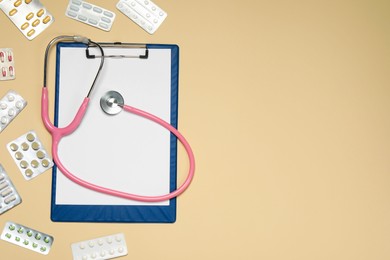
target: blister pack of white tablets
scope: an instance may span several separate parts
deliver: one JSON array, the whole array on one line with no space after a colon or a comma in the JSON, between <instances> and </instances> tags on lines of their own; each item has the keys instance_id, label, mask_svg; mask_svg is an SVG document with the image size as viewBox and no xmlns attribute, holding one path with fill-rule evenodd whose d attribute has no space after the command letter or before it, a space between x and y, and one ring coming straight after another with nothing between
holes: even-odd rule
<instances>
[{"instance_id":1,"label":"blister pack of white tablets","mask_svg":"<svg viewBox=\"0 0 390 260\"><path fill-rule=\"evenodd\" d=\"M128 253L127 247L124 234L122 233L112 235L84 241L72 244L71 246L74 260L87 260L106 259L110 259L118 257L127 255Z\"/></svg>"},{"instance_id":2,"label":"blister pack of white tablets","mask_svg":"<svg viewBox=\"0 0 390 260\"><path fill-rule=\"evenodd\" d=\"M30 131L13 141L7 144L7 148L12 157L26 180L32 179L41 174L52 167L54 163L43 146L41 142L34 131Z\"/></svg>"},{"instance_id":3,"label":"blister pack of white tablets","mask_svg":"<svg viewBox=\"0 0 390 260\"><path fill-rule=\"evenodd\" d=\"M154 3L148 0L121 0L116 5L117 9L132 20L147 32L150 34L153 34L167 17L167 13L160 8Z\"/></svg>"},{"instance_id":4,"label":"blister pack of white tablets","mask_svg":"<svg viewBox=\"0 0 390 260\"><path fill-rule=\"evenodd\" d=\"M11 122L24 108L27 104L27 103L19 94L12 90L11 90L7 92L5 96L0 99L0 134Z\"/></svg>"},{"instance_id":5,"label":"blister pack of white tablets","mask_svg":"<svg viewBox=\"0 0 390 260\"><path fill-rule=\"evenodd\" d=\"M15 68L14 63L13 50L10 48L0 48L0 80L10 80L15 79Z\"/></svg>"},{"instance_id":6,"label":"blister pack of white tablets","mask_svg":"<svg viewBox=\"0 0 390 260\"><path fill-rule=\"evenodd\" d=\"M0 214L2 214L17 205L21 203L21 198L12 182L4 169L0 163Z\"/></svg>"},{"instance_id":7,"label":"blister pack of white tablets","mask_svg":"<svg viewBox=\"0 0 390 260\"><path fill-rule=\"evenodd\" d=\"M81 0L70 0L66 11L66 15L68 17L84 23L103 30L106 31L110 31L116 15L112 12L103 8L89 3Z\"/></svg>"},{"instance_id":8,"label":"blister pack of white tablets","mask_svg":"<svg viewBox=\"0 0 390 260\"><path fill-rule=\"evenodd\" d=\"M0 0L0 8L8 17L23 34L27 39L32 40L46 29L54 20L54 18L50 12L41 4L39 0Z\"/></svg>"},{"instance_id":9,"label":"blister pack of white tablets","mask_svg":"<svg viewBox=\"0 0 390 260\"><path fill-rule=\"evenodd\" d=\"M52 247L53 241L53 237L44 233L38 231L16 223L8 221L5 226L1 235L1 239L11 243L28 249L42 254L47 255Z\"/></svg>"}]
</instances>

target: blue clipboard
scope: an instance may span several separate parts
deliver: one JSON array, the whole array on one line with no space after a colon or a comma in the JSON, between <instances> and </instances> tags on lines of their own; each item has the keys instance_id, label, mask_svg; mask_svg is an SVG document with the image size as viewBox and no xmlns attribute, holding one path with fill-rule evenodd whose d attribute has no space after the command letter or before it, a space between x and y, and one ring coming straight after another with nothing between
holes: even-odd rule
<instances>
[{"instance_id":1,"label":"blue clipboard","mask_svg":"<svg viewBox=\"0 0 390 260\"><path fill-rule=\"evenodd\" d=\"M53 170L51 208L51 220L55 222L114 222L137 223L172 223L176 221L176 198L167 201L162 204L144 203L138 204L125 201L115 201L111 196L90 191L67 180L54 165ZM169 85L162 83L166 88L164 93L169 93L169 97L165 99L161 107L151 113L159 113L162 107L169 112L167 120L177 129L178 113L178 95L179 49L178 45L158 44L145 44L146 48L112 48L107 50L119 55L127 51L132 52L143 53L147 50L149 58L143 59L130 58L127 60L107 58L102 72L103 82L112 82L106 80L111 76L106 68L114 65L118 62L123 63L112 71L112 77L123 76L125 79L117 79L120 85L125 82L126 77L130 77L129 81L134 80L138 86L133 88L144 91L134 102L139 102L142 110L142 105L149 106L154 100L159 102L159 90L152 81L148 83L157 91L150 96L151 102L146 101L148 93L142 88L142 80L151 81L155 74L157 78L162 77L156 82L169 82ZM70 94L70 88L74 88L74 92L80 92L80 87L74 84L84 80L84 76L92 75L97 67L80 65L84 62L92 62L84 54L87 46L81 43L59 43L56 50L56 86L54 110L54 121L56 126L62 127L61 122L66 105L70 103L77 110L80 102L85 96L90 84L83 82L83 94ZM106 135L93 130L101 127L88 127L88 134L83 137L83 145L65 146L72 141L72 135L76 136L79 129L65 140L64 148L62 153L67 154L71 148L74 155L68 157L69 162L78 156L70 165L76 165L73 174L78 176L77 167L84 168L83 161L87 161L95 155L89 155L89 151L93 153L96 149L84 150L87 145L98 143L97 138L110 138L110 134ZM164 142L168 144L161 153L164 160L164 172L168 173L163 182L170 192L175 191L177 184L177 139L172 133L163 133L169 139ZM94 176L112 181L114 185L127 185L121 181L122 176L130 178L126 171L107 173L107 169L102 172L94 171ZM126 65L135 66L132 70L140 68L145 72L144 76L142 71L131 77L131 71L127 71ZM146 132L144 137L142 131L133 139L149 141ZM144 178L144 185L147 189L151 189L145 181L153 181L154 177L148 179L143 172L140 178ZM69 102L61 99L63 95L72 96ZM123 91L129 91L129 97L133 97L132 88L128 87ZM100 125L101 126L114 122L115 118L109 118L107 122ZM133 123L126 120L120 120L123 125ZM100 99L100 97L92 95L91 101ZM139 188L128 178L127 183ZM163 62L159 64L158 58L161 53ZM127 146L127 140L123 139L123 146ZM96 107L89 107L90 111L95 111ZM114 174L122 174L117 177L110 178ZM157 151L154 158L160 159ZM88 118L85 124L85 129L89 123ZM100 58L96 58L95 63L100 62ZM134 105L127 102L125 94L125 104ZM81 195L75 196L79 189ZM149 166L144 163L142 169ZM129 190L124 190L125 192L136 193ZM104 87L97 84L95 88ZM105 165L102 161L100 168ZM156 187L161 184L153 183ZM133 147L126 147L131 151ZM81 154L76 155L79 149ZM127 114L123 110L121 114ZM159 130L164 132L163 127ZM68 113L73 114L74 110ZM131 132L129 137L133 137ZM93 199L95 195L97 199Z\"/></svg>"}]
</instances>

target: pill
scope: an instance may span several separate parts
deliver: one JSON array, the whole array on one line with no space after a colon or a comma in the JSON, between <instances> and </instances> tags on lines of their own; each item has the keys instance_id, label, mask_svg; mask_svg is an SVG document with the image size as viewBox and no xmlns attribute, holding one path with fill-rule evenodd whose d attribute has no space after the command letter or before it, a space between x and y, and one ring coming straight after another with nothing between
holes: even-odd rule
<instances>
[{"instance_id":1,"label":"pill","mask_svg":"<svg viewBox=\"0 0 390 260\"><path fill-rule=\"evenodd\" d=\"M29 4L33 1L31 0L25 0L26 5L27 4Z\"/></svg>"},{"instance_id":2,"label":"pill","mask_svg":"<svg viewBox=\"0 0 390 260\"><path fill-rule=\"evenodd\" d=\"M45 157L45 153L42 151L38 151L37 154L36 154L39 159L43 159Z\"/></svg>"},{"instance_id":3,"label":"pill","mask_svg":"<svg viewBox=\"0 0 390 260\"><path fill-rule=\"evenodd\" d=\"M78 0L72 0L72 3L77 5L81 5L82 2Z\"/></svg>"},{"instance_id":4,"label":"pill","mask_svg":"<svg viewBox=\"0 0 390 260\"><path fill-rule=\"evenodd\" d=\"M46 24L51 21L51 17L50 16L46 16L43 20L43 23Z\"/></svg>"},{"instance_id":5,"label":"pill","mask_svg":"<svg viewBox=\"0 0 390 260\"><path fill-rule=\"evenodd\" d=\"M17 144L13 143L10 145L10 149L13 151L17 151L19 147L18 146Z\"/></svg>"},{"instance_id":6,"label":"pill","mask_svg":"<svg viewBox=\"0 0 390 260\"><path fill-rule=\"evenodd\" d=\"M0 183L0 190L1 190L9 186L8 182L7 181L3 181L5 182Z\"/></svg>"},{"instance_id":7,"label":"pill","mask_svg":"<svg viewBox=\"0 0 390 260\"><path fill-rule=\"evenodd\" d=\"M98 243L100 246L103 245L104 242L101 238L100 240L99 238Z\"/></svg>"},{"instance_id":8,"label":"pill","mask_svg":"<svg viewBox=\"0 0 390 260\"><path fill-rule=\"evenodd\" d=\"M108 25L103 23L99 23L99 26L105 29L108 29Z\"/></svg>"},{"instance_id":9,"label":"pill","mask_svg":"<svg viewBox=\"0 0 390 260\"><path fill-rule=\"evenodd\" d=\"M41 238L41 236L38 232L35 236L36 241L37 240L40 240Z\"/></svg>"},{"instance_id":10,"label":"pill","mask_svg":"<svg viewBox=\"0 0 390 260\"><path fill-rule=\"evenodd\" d=\"M118 250L119 253L123 253L124 249L123 247L119 247Z\"/></svg>"},{"instance_id":11,"label":"pill","mask_svg":"<svg viewBox=\"0 0 390 260\"><path fill-rule=\"evenodd\" d=\"M34 141L35 140L35 136L31 133L28 133L26 137L26 139L30 142Z\"/></svg>"},{"instance_id":12,"label":"pill","mask_svg":"<svg viewBox=\"0 0 390 260\"><path fill-rule=\"evenodd\" d=\"M8 118L4 116L2 117L1 118L1 124L3 124L4 125L8 123Z\"/></svg>"},{"instance_id":13,"label":"pill","mask_svg":"<svg viewBox=\"0 0 390 260\"><path fill-rule=\"evenodd\" d=\"M105 17L103 17L102 16L101 21L108 23L112 22L111 21L111 20Z\"/></svg>"},{"instance_id":14,"label":"pill","mask_svg":"<svg viewBox=\"0 0 390 260\"><path fill-rule=\"evenodd\" d=\"M4 62L4 52L0 52L0 61L3 62Z\"/></svg>"},{"instance_id":15,"label":"pill","mask_svg":"<svg viewBox=\"0 0 390 260\"><path fill-rule=\"evenodd\" d=\"M109 252L110 255L113 255L115 253L114 249L110 249Z\"/></svg>"},{"instance_id":16,"label":"pill","mask_svg":"<svg viewBox=\"0 0 390 260\"><path fill-rule=\"evenodd\" d=\"M93 6L87 3L83 3L83 7L86 9L91 9L92 7Z\"/></svg>"},{"instance_id":17,"label":"pill","mask_svg":"<svg viewBox=\"0 0 390 260\"><path fill-rule=\"evenodd\" d=\"M11 117L15 115L15 110L12 108L8 110L8 115Z\"/></svg>"},{"instance_id":18,"label":"pill","mask_svg":"<svg viewBox=\"0 0 390 260\"><path fill-rule=\"evenodd\" d=\"M112 239L113 238L109 237L106 239L107 243L111 244L112 243Z\"/></svg>"},{"instance_id":19,"label":"pill","mask_svg":"<svg viewBox=\"0 0 390 260\"><path fill-rule=\"evenodd\" d=\"M80 19L82 21L86 21L87 19L87 17L82 15L78 15L78 19Z\"/></svg>"},{"instance_id":20,"label":"pill","mask_svg":"<svg viewBox=\"0 0 390 260\"><path fill-rule=\"evenodd\" d=\"M31 177L33 175L33 171L31 169L27 169L25 172L25 174L27 177Z\"/></svg>"},{"instance_id":21,"label":"pill","mask_svg":"<svg viewBox=\"0 0 390 260\"><path fill-rule=\"evenodd\" d=\"M80 249L85 249L85 245L86 244L82 243L79 245Z\"/></svg>"},{"instance_id":22,"label":"pill","mask_svg":"<svg viewBox=\"0 0 390 260\"><path fill-rule=\"evenodd\" d=\"M15 98L13 95L9 94L7 97L8 101L12 102L13 100L14 102Z\"/></svg>"},{"instance_id":23,"label":"pill","mask_svg":"<svg viewBox=\"0 0 390 260\"><path fill-rule=\"evenodd\" d=\"M33 168L37 168L39 166L39 162L37 160L33 160L31 161L31 165Z\"/></svg>"},{"instance_id":24,"label":"pill","mask_svg":"<svg viewBox=\"0 0 390 260\"><path fill-rule=\"evenodd\" d=\"M34 234L33 233L30 229L27 233L27 236L30 237Z\"/></svg>"},{"instance_id":25,"label":"pill","mask_svg":"<svg viewBox=\"0 0 390 260\"><path fill-rule=\"evenodd\" d=\"M41 247L40 250L41 252L45 252L46 251L46 247Z\"/></svg>"},{"instance_id":26,"label":"pill","mask_svg":"<svg viewBox=\"0 0 390 260\"><path fill-rule=\"evenodd\" d=\"M5 236L9 239L11 238L11 234L7 233Z\"/></svg>"},{"instance_id":27,"label":"pill","mask_svg":"<svg viewBox=\"0 0 390 260\"><path fill-rule=\"evenodd\" d=\"M102 13L103 10L101 8L95 7L94 6L93 11L95 11L97 13Z\"/></svg>"},{"instance_id":28,"label":"pill","mask_svg":"<svg viewBox=\"0 0 390 260\"><path fill-rule=\"evenodd\" d=\"M9 13L9 16L12 16L16 14L17 12L17 10L16 9L12 9Z\"/></svg>"},{"instance_id":29,"label":"pill","mask_svg":"<svg viewBox=\"0 0 390 260\"><path fill-rule=\"evenodd\" d=\"M2 76L5 77L6 77L7 73L6 69L4 66L2 69Z\"/></svg>"},{"instance_id":30,"label":"pill","mask_svg":"<svg viewBox=\"0 0 390 260\"><path fill-rule=\"evenodd\" d=\"M28 240L24 240L23 244L26 245L30 244L29 243L29 241Z\"/></svg>"},{"instance_id":31,"label":"pill","mask_svg":"<svg viewBox=\"0 0 390 260\"><path fill-rule=\"evenodd\" d=\"M31 20L34 16L34 15L31 11L26 17L27 20Z\"/></svg>"},{"instance_id":32,"label":"pill","mask_svg":"<svg viewBox=\"0 0 390 260\"><path fill-rule=\"evenodd\" d=\"M20 167L24 169L26 169L28 166L28 162L24 160L20 162Z\"/></svg>"},{"instance_id":33,"label":"pill","mask_svg":"<svg viewBox=\"0 0 390 260\"><path fill-rule=\"evenodd\" d=\"M74 5L70 6L70 10L75 11L76 12L80 10L80 8L76 6L72 6Z\"/></svg>"},{"instance_id":34,"label":"pill","mask_svg":"<svg viewBox=\"0 0 390 260\"><path fill-rule=\"evenodd\" d=\"M88 258L88 256L84 255L82 258L82 260L87 260Z\"/></svg>"},{"instance_id":35,"label":"pill","mask_svg":"<svg viewBox=\"0 0 390 260\"><path fill-rule=\"evenodd\" d=\"M14 75L14 71L13 66L9 66L9 73L12 78Z\"/></svg>"},{"instance_id":36,"label":"pill","mask_svg":"<svg viewBox=\"0 0 390 260\"><path fill-rule=\"evenodd\" d=\"M94 243L95 242L91 241L88 243L89 247L92 247L90 248L94 247Z\"/></svg>"},{"instance_id":37,"label":"pill","mask_svg":"<svg viewBox=\"0 0 390 260\"><path fill-rule=\"evenodd\" d=\"M108 17L112 18L113 17L113 13L106 11L105 10L103 14L107 16Z\"/></svg>"},{"instance_id":38,"label":"pill","mask_svg":"<svg viewBox=\"0 0 390 260\"><path fill-rule=\"evenodd\" d=\"M8 187L8 188L1 192L1 196L4 197L5 197L12 193L12 189Z\"/></svg>"},{"instance_id":39,"label":"pill","mask_svg":"<svg viewBox=\"0 0 390 260\"><path fill-rule=\"evenodd\" d=\"M19 100L18 100L15 105L16 108L18 109L22 109L23 107L23 102Z\"/></svg>"},{"instance_id":40,"label":"pill","mask_svg":"<svg viewBox=\"0 0 390 260\"><path fill-rule=\"evenodd\" d=\"M44 12L44 9L40 9L37 13L37 16L40 17L44 14L45 10Z\"/></svg>"},{"instance_id":41,"label":"pill","mask_svg":"<svg viewBox=\"0 0 390 260\"><path fill-rule=\"evenodd\" d=\"M23 227L19 227L18 231L16 231L20 234L22 234L24 231Z\"/></svg>"},{"instance_id":42,"label":"pill","mask_svg":"<svg viewBox=\"0 0 390 260\"><path fill-rule=\"evenodd\" d=\"M21 5L22 3L22 1L21 0L17 0L14 4L15 7L17 7Z\"/></svg>"},{"instance_id":43,"label":"pill","mask_svg":"<svg viewBox=\"0 0 390 260\"><path fill-rule=\"evenodd\" d=\"M4 110L8 107L6 103L0 103L0 109Z\"/></svg>"},{"instance_id":44,"label":"pill","mask_svg":"<svg viewBox=\"0 0 390 260\"><path fill-rule=\"evenodd\" d=\"M45 159L43 161L42 159L42 164L44 167L48 167L50 164L49 160Z\"/></svg>"},{"instance_id":45,"label":"pill","mask_svg":"<svg viewBox=\"0 0 390 260\"><path fill-rule=\"evenodd\" d=\"M70 11L68 11L67 14L72 17L73 17L73 18L77 16L77 13Z\"/></svg>"},{"instance_id":46,"label":"pill","mask_svg":"<svg viewBox=\"0 0 390 260\"><path fill-rule=\"evenodd\" d=\"M11 224L9 227L9 230L13 231L14 230L17 228L15 226Z\"/></svg>"},{"instance_id":47,"label":"pill","mask_svg":"<svg viewBox=\"0 0 390 260\"><path fill-rule=\"evenodd\" d=\"M96 253L94 251L91 255L91 258L94 259L97 257Z\"/></svg>"},{"instance_id":48,"label":"pill","mask_svg":"<svg viewBox=\"0 0 390 260\"><path fill-rule=\"evenodd\" d=\"M40 148L40 144L36 142L33 142L35 143L31 143L33 144L31 145L34 150L38 150Z\"/></svg>"},{"instance_id":49,"label":"pill","mask_svg":"<svg viewBox=\"0 0 390 260\"><path fill-rule=\"evenodd\" d=\"M156 11L156 7L154 5L152 8L152 11Z\"/></svg>"},{"instance_id":50,"label":"pill","mask_svg":"<svg viewBox=\"0 0 390 260\"><path fill-rule=\"evenodd\" d=\"M104 257L105 255L105 251L101 251L100 254L101 257Z\"/></svg>"},{"instance_id":51,"label":"pill","mask_svg":"<svg viewBox=\"0 0 390 260\"><path fill-rule=\"evenodd\" d=\"M120 236L116 236L115 240L118 242L122 241L121 240L121 237Z\"/></svg>"},{"instance_id":52,"label":"pill","mask_svg":"<svg viewBox=\"0 0 390 260\"><path fill-rule=\"evenodd\" d=\"M144 0L145 5L148 5L149 3L150 2L146 0L145 2Z\"/></svg>"},{"instance_id":53,"label":"pill","mask_svg":"<svg viewBox=\"0 0 390 260\"><path fill-rule=\"evenodd\" d=\"M21 27L22 30L25 30L29 25L28 21L27 23L26 21Z\"/></svg>"},{"instance_id":54,"label":"pill","mask_svg":"<svg viewBox=\"0 0 390 260\"><path fill-rule=\"evenodd\" d=\"M17 152L15 153L15 157L17 160L21 160L23 158L23 154L21 152Z\"/></svg>"},{"instance_id":55,"label":"pill","mask_svg":"<svg viewBox=\"0 0 390 260\"><path fill-rule=\"evenodd\" d=\"M10 61L11 63L13 59L12 52L8 51L7 55L9 63Z\"/></svg>"},{"instance_id":56,"label":"pill","mask_svg":"<svg viewBox=\"0 0 390 260\"><path fill-rule=\"evenodd\" d=\"M16 200L16 196L14 195L8 197L3 201L7 204L11 203L11 202Z\"/></svg>"},{"instance_id":57,"label":"pill","mask_svg":"<svg viewBox=\"0 0 390 260\"><path fill-rule=\"evenodd\" d=\"M29 145L25 142L21 144L22 150L27 151L29 149Z\"/></svg>"},{"instance_id":58,"label":"pill","mask_svg":"<svg viewBox=\"0 0 390 260\"><path fill-rule=\"evenodd\" d=\"M15 237L15 241L19 242L20 241L20 237Z\"/></svg>"},{"instance_id":59,"label":"pill","mask_svg":"<svg viewBox=\"0 0 390 260\"><path fill-rule=\"evenodd\" d=\"M36 30L32 29L26 34L30 37L36 32L34 31Z\"/></svg>"},{"instance_id":60,"label":"pill","mask_svg":"<svg viewBox=\"0 0 390 260\"><path fill-rule=\"evenodd\" d=\"M95 25L99 22L97 20L93 19L89 19L88 22L94 25Z\"/></svg>"},{"instance_id":61,"label":"pill","mask_svg":"<svg viewBox=\"0 0 390 260\"><path fill-rule=\"evenodd\" d=\"M36 19L32 24L33 27L37 27L35 26L39 25L40 21L39 19Z\"/></svg>"},{"instance_id":62,"label":"pill","mask_svg":"<svg viewBox=\"0 0 390 260\"><path fill-rule=\"evenodd\" d=\"M38 244L34 243L33 244L33 248L37 248L38 246Z\"/></svg>"}]
</instances>

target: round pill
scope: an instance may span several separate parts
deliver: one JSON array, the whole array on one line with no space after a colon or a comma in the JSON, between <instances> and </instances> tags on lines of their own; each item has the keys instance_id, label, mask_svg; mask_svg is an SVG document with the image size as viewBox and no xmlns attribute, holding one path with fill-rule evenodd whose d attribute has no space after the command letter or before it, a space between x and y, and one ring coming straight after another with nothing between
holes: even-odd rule
<instances>
[{"instance_id":1,"label":"round pill","mask_svg":"<svg viewBox=\"0 0 390 260\"><path fill-rule=\"evenodd\" d=\"M82 242L79 246L80 249L85 249L85 244L83 243Z\"/></svg>"},{"instance_id":2,"label":"round pill","mask_svg":"<svg viewBox=\"0 0 390 260\"><path fill-rule=\"evenodd\" d=\"M104 241L103 243L103 240L99 239L98 242L98 243L100 246L103 245Z\"/></svg>"},{"instance_id":3,"label":"round pill","mask_svg":"<svg viewBox=\"0 0 390 260\"><path fill-rule=\"evenodd\" d=\"M109 237L106 239L107 243L111 244L112 243L112 239L113 238Z\"/></svg>"},{"instance_id":4,"label":"round pill","mask_svg":"<svg viewBox=\"0 0 390 260\"><path fill-rule=\"evenodd\" d=\"M38 244L34 243L33 244L33 248L37 248L38 246Z\"/></svg>"},{"instance_id":5,"label":"round pill","mask_svg":"<svg viewBox=\"0 0 390 260\"><path fill-rule=\"evenodd\" d=\"M119 247L118 250L119 253L123 253L124 250L123 247Z\"/></svg>"},{"instance_id":6,"label":"round pill","mask_svg":"<svg viewBox=\"0 0 390 260\"><path fill-rule=\"evenodd\" d=\"M10 116L14 116L15 115L15 111L12 107L10 110L9 108L8 115Z\"/></svg>"},{"instance_id":7,"label":"round pill","mask_svg":"<svg viewBox=\"0 0 390 260\"><path fill-rule=\"evenodd\" d=\"M41 238L41 236L38 232L35 236L36 241L37 240L40 240Z\"/></svg>"},{"instance_id":8,"label":"round pill","mask_svg":"<svg viewBox=\"0 0 390 260\"><path fill-rule=\"evenodd\" d=\"M33 233L30 229L27 233L27 236L30 237L31 237Z\"/></svg>"},{"instance_id":9,"label":"round pill","mask_svg":"<svg viewBox=\"0 0 390 260\"><path fill-rule=\"evenodd\" d=\"M36 154L39 159L43 159L45 157L45 153L42 151L38 151Z\"/></svg>"},{"instance_id":10,"label":"round pill","mask_svg":"<svg viewBox=\"0 0 390 260\"><path fill-rule=\"evenodd\" d=\"M162 16L165 14L162 12L160 12L159 15Z\"/></svg>"},{"instance_id":11,"label":"round pill","mask_svg":"<svg viewBox=\"0 0 390 260\"><path fill-rule=\"evenodd\" d=\"M41 252L45 252L46 251L46 247L41 247L40 250Z\"/></svg>"},{"instance_id":12,"label":"round pill","mask_svg":"<svg viewBox=\"0 0 390 260\"><path fill-rule=\"evenodd\" d=\"M20 234L22 234L24 230L22 227L20 227L17 232Z\"/></svg>"},{"instance_id":13,"label":"round pill","mask_svg":"<svg viewBox=\"0 0 390 260\"><path fill-rule=\"evenodd\" d=\"M50 164L50 163L47 159L43 159L45 160L42 160L42 164L44 167L48 167Z\"/></svg>"},{"instance_id":14,"label":"round pill","mask_svg":"<svg viewBox=\"0 0 390 260\"><path fill-rule=\"evenodd\" d=\"M7 233L5 236L9 239L11 238L11 234Z\"/></svg>"},{"instance_id":15,"label":"round pill","mask_svg":"<svg viewBox=\"0 0 390 260\"><path fill-rule=\"evenodd\" d=\"M29 243L29 241L28 240L24 240L23 244L24 242L24 245L28 245Z\"/></svg>"},{"instance_id":16,"label":"round pill","mask_svg":"<svg viewBox=\"0 0 390 260\"><path fill-rule=\"evenodd\" d=\"M37 160L33 160L31 161L31 165L33 168L37 168L39 166L39 162Z\"/></svg>"},{"instance_id":17,"label":"round pill","mask_svg":"<svg viewBox=\"0 0 390 260\"><path fill-rule=\"evenodd\" d=\"M18 150L18 145L14 143L13 142L10 146L10 148L13 152L14 151Z\"/></svg>"},{"instance_id":18,"label":"round pill","mask_svg":"<svg viewBox=\"0 0 390 260\"><path fill-rule=\"evenodd\" d=\"M20 237L15 237L15 241L19 242L20 241Z\"/></svg>"},{"instance_id":19,"label":"round pill","mask_svg":"<svg viewBox=\"0 0 390 260\"><path fill-rule=\"evenodd\" d=\"M19 100L20 101L17 101L15 105L16 107L17 108L19 109L23 108L23 102Z\"/></svg>"},{"instance_id":20,"label":"round pill","mask_svg":"<svg viewBox=\"0 0 390 260\"><path fill-rule=\"evenodd\" d=\"M29 149L29 145L25 142L21 144L22 149L23 151L27 151Z\"/></svg>"},{"instance_id":21,"label":"round pill","mask_svg":"<svg viewBox=\"0 0 390 260\"><path fill-rule=\"evenodd\" d=\"M5 103L0 103L0 107L3 111L4 110L7 108L7 104Z\"/></svg>"},{"instance_id":22,"label":"round pill","mask_svg":"<svg viewBox=\"0 0 390 260\"><path fill-rule=\"evenodd\" d=\"M120 236L116 236L115 240L118 242L122 241L121 240L121 237Z\"/></svg>"},{"instance_id":23,"label":"round pill","mask_svg":"<svg viewBox=\"0 0 390 260\"><path fill-rule=\"evenodd\" d=\"M88 258L89 257L85 255L81 258L84 260L87 260Z\"/></svg>"},{"instance_id":24,"label":"round pill","mask_svg":"<svg viewBox=\"0 0 390 260\"><path fill-rule=\"evenodd\" d=\"M16 227L14 225L10 225L9 228L11 231L15 230Z\"/></svg>"},{"instance_id":25,"label":"round pill","mask_svg":"<svg viewBox=\"0 0 390 260\"><path fill-rule=\"evenodd\" d=\"M44 240L45 243L49 243L50 241L51 240L47 237L45 237Z\"/></svg>"},{"instance_id":26,"label":"round pill","mask_svg":"<svg viewBox=\"0 0 390 260\"><path fill-rule=\"evenodd\" d=\"M89 247L92 247L90 248L94 247L94 243L95 242L91 241L88 243Z\"/></svg>"},{"instance_id":27,"label":"round pill","mask_svg":"<svg viewBox=\"0 0 390 260\"><path fill-rule=\"evenodd\" d=\"M31 169L27 169L25 172L26 177L31 177L33 175L33 171Z\"/></svg>"},{"instance_id":28,"label":"round pill","mask_svg":"<svg viewBox=\"0 0 390 260\"><path fill-rule=\"evenodd\" d=\"M8 118L4 116L1 118L1 123L5 125L6 124L8 123Z\"/></svg>"},{"instance_id":29,"label":"round pill","mask_svg":"<svg viewBox=\"0 0 390 260\"><path fill-rule=\"evenodd\" d=\"M20 162L20 167L24 169L26 169L28 166L28 162L23 160L23 161Z\"/></svg>"},{"instance_id":30,"label":"round pill","mask_svg":"<svg viewBox=\"0 0 390 260\"><path fill-rule=\"evenodd\" d=\"M148 5L149 3L150 2L146 0L145 2L144 0L145 5Z\"/></svg>"},{"instance_id":31,"label":"round pill","mask_svg":"<svg viewBox=\"0 0 390 260\"><path fill-rule=\"evenodd\" d=\"M105 255L105 251L101 251L100 254L101 257L104 257Z\"/></svg>"},{"instance_id":32,"label":"round pill","mask_svg":"<svg viewBox=\"0 0 390 260\"><path fill-rule=\"evenodd\" d=\"M26 139L31 142L35 140L35 136L31 133L29 133L28 135L27 133Z\"/></svg>"},{"instance_id":33,"label":"round pill","mask_svg":"<svg viewBox=\"0 0 390 260\"><path fill-rule=\"evenodd\" d=\"M92 253L91 256L92 259L95 259L97 257L96 253Z\"/></svg>"},{"instance_id":34,"label":"round pill","mask_svg":"<svg viewBox=\"0 0 390 260\"><path fill-rule=\"evenodd\" d=\"M34 150L38 150L40 148L40 144L36 142L33 142L35 143L31 143L33 144L31 145Z\"/></svg>"},{"instance_id":35,"label":"round pill","mask_svg":"<svg viewBox=\"0 0 390 260\"><path fill-rule=\"evenodd\" d=\"M109 252L110 255L113 255L115 253L114 249L110 249Z\"/></svg>"},{"instance_id":36,"label":"round pill","mask_svg":"<svg viewBox=\"0 0 390 260\"><path fill-rule=\"evenodd\" d=\"M7 97L8 101L12 102L13 100L14 102L15 97L13 95L9 94Z\"/></svg>"},{"instance_id":37,"label":"round pill","mask_svg":"<svg viewBox=\"0 0 390 260\"><path fill-rule=\"evenodd\" d=\"M23 158L23 154L21 152L17 152L15 153L15 157L17 160L21 160Z\"/></svg>"}]
</instances>

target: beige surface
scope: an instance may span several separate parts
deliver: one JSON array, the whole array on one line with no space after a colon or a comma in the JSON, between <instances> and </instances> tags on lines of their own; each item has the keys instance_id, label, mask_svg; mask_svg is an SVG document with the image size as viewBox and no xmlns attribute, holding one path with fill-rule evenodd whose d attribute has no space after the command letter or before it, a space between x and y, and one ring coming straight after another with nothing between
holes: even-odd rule
<instances>
[{"instance_id":1,"label":"beige surface","mask_svg":"<svg viewBox=\"0 0 390 260\"><path fill-rule=\"evenodd\" d=\"M389 1L379 0L345 1L203 1L155 1L168 13L168 17L154 35L149 35L115 9L116 0L92 2L118 13L112 31L108 33L69 19L64 14L68 1L44 1L57 20L46 31L30 43L1 12L0 19L0 47L14 47L18 79L0 83L1 97L9 88L20 92L29 102L27 109L0 135L0 161L11 175L23 198L23 203L0 217L0 227L6 220L12 220L51 234L55 237L54 247L47 257L0 241L0 259L71 259L70 243L118 232L125 232L130 253L125 259L265 259L269 260L300 259L343 259L390 259L390 119L390 30ZM40 92L42 81L44 48L50 39L60 34L81 34L98 41L177 43L180 47L180 79L179 126L193 146L197 160L196 177L190 189L178 201L178 219L176 224L100 224L52 223L49 218L50 210L51 174L47 172L29 183L24 180L6 150L5 144L31 129L35 130L48 148L51 140L40 119ZM180 181L184 178L187 169L185 153L180 152ZM54 83L50 77L51 90Z\"/></svg>"}]
</instances>

